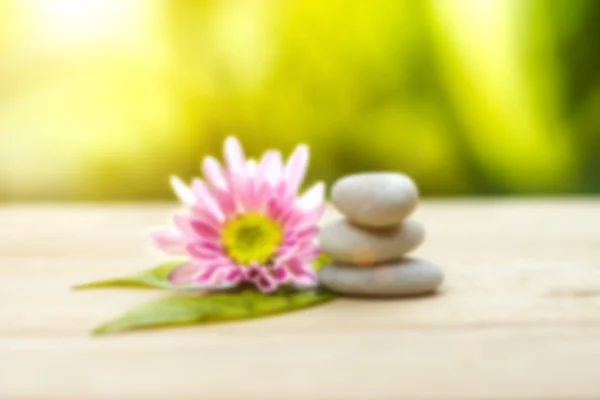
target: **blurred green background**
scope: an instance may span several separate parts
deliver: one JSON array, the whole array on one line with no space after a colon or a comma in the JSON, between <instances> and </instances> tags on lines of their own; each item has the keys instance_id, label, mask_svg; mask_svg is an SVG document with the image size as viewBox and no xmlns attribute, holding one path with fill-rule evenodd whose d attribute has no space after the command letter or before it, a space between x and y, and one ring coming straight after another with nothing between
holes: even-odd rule
<instances>
[{"instance_id":1,"label":"blurred green background","mask_svg":"<svg viewBox=\"0 0 600 400\"><path fill-rule=\"evenodd\" d=\"M309 178L329 181L357 170L399 169L414 177L425 196L520 194L600 194L600 0L372 0L366 1L268 0L0 0L0 200L102 200L171 199L167 176L177 173L186 179L198 173L201 156L220 151L222 141L230 132L239 136L250 155L256 155L274 146L288 153L298 141L309 143L313 154Z\"/></svg>"}]
</instances>

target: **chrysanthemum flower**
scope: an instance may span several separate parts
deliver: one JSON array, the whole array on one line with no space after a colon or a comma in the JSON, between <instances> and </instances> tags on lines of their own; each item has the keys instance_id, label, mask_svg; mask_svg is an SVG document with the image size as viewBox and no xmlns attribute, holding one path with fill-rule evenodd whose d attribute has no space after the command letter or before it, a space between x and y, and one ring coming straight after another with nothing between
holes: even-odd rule
<instances>
[{"instance_id":1,"label":"chrysanthemum flower","mask_svg":"<svg viewBox=\"0 0 600 400\"><path fill-rule=\"evenodd\" d=\"M317 183L298 197L297 192L303 180L308 163L309 152L307 146L299 145L284 165L279 151L266 151L259 161L245 158L241 145L234 137L228 137L224 145L225 168L213 157L206 157L203 161L204 180L194 178L190 188L177 177L172 178L171 182L175 192L188 210L174 214L174 227L157 232L153 236L156 245L167 253L187 256L189 261L173 270L169 277L171 283L211 288L234 286L242 282L252 282L263 292L274 291L279 285L310 286L316 284L316 276L311 266L319 251L314 239L318 231L317 222L324 210L324 183Z\"/></svg>"}]
</instances>

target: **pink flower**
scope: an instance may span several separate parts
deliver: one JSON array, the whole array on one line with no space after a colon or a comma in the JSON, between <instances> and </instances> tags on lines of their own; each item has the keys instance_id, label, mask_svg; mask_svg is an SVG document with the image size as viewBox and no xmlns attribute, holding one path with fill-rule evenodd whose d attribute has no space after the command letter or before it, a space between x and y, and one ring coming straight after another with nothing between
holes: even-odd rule
<instances>
[{"instance_id":1,"label":"pink flower","mask_svg":"<svg viewBox=\"0 0 600 400\"><path fill-rule=\"evenodd\" d=\"M171 182L175 192L187 208L186 212L176 213L173 218L175 227L156 232L153 236L155 244L167 253L188 256L190 261L174 269L168 278L172 283L213 288L234 286L242 282L251 282L264 292L274 291L279 285L310 286L316 284L316 276L310 264L320 252L314 241L318 228L316 224L324 210L324 183L317 183L298 197L297 192L303 180L308 163L308 147L300 144L284 165L279 151L267 150L259 161L245 158L241 145L234 137L228 137L224 145L225 169L214 157L206 157L203 162L203 172L205 180L194 178L190 188L175 176Z\"/></svg>"}]
</instances>

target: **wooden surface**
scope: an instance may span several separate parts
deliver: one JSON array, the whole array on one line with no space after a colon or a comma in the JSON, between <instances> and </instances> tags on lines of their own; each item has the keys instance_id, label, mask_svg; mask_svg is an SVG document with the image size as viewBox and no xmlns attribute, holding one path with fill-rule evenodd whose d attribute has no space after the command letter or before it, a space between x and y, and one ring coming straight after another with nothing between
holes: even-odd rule
<instances>
[{"instance_id":1,"label":"wooden surface","mask_svg":"<svg viewBox=\"0 0 600 400\"><path fill-rule=\"evenodd\" d=\"M425 244L414 254L442 265L448 275L440 294L433 297L399 300L368 300L344 299L314 309L254 321L136 333L95 339L87 335L88 329L138 303L162 294L151 290L102 290L73 293L69 288L74 283L133 272L158 262L162 256L148 249L145 232L166 221L172 205L99 205L0 206L0 399L120 399L124 400L179 399L384 399L417 398L456 399L596 399L600 398L600 200L557 200L483 201L432 201L423 203L414 218L423 222L428 233Z\"/></svg>"}]
</instances>

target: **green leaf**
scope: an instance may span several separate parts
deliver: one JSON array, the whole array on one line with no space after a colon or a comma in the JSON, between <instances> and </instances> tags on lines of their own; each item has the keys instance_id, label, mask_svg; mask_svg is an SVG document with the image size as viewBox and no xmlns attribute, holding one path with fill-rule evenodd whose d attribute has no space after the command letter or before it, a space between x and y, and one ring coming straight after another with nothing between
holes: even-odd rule
<instances>
[{"instance_id":1,"label":"green leaf","mask_svg":"<svg viewBox=\"0 0 600 400\"><path fill-rule=\"evenodd\" d=\"M273 294L267 294L254 290L245 290L241 292L226 292L201 295L179 294L157 299L134 308L119 317L100 326L93 330L93 335L102 335L134 330L180 325L203 324L255 318L302 309L333 300L337 296L323 289L316 289L308 291L280 291Z\"/></svg>"},{"instance_id":2,"label":"green leaf","mask_svg":"<svg viewBox=\"0 0 600 400\"><path fill-rule=\"evenodd\" d=\"M333 261L330 256L323 252L322 251L312 263L312 268L316 271L320 270L323 266Z\"/></svg>"},{"instance_id":3,"label":"green leaf","mask_svg":"<svg viewBox=\"0 0 600 400\"><path fill-rule=\"evenodd\" d=\"M130 276L116 278L112 278L80 284L73 287L73 289L77 290L97 288L126 287L151 288L172 288L176 287L167 280L168 275L173 268L183 263L180 259L176 261L169 261L152 268Z\"/></svg>"}]
</instances>

